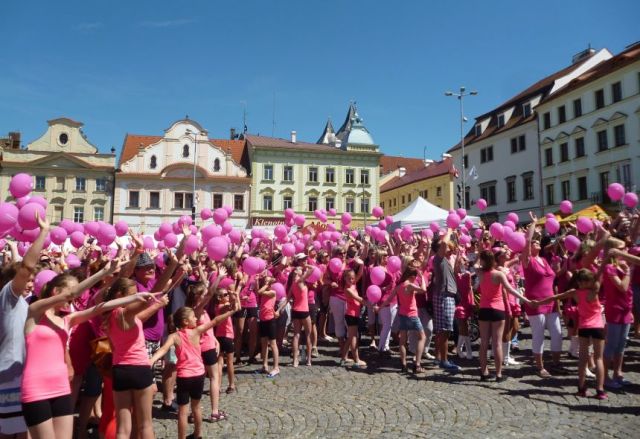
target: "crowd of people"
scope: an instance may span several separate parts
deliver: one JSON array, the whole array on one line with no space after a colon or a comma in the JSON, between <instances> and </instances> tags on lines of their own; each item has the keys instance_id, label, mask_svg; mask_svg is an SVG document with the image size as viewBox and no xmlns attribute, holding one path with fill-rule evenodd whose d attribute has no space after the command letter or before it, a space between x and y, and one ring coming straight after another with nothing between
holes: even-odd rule
<instances>
[{"instance_id":1,"label":"crowd of people","mask_svg":"<svg viewBox=\"0 0 640 439\"><path fill-rule=\"evenodd\" d=\"M460 369L450 355L452 348L461 358L474 359L469 322L479 322L478 380L501 382L508 378L503 369L519 364L510 353L523 320L531 327L531 359L540 378L569 373L560 363L563 348L563 321L570 341L568 353L578 359L578 395L587 396L587 378L594 378L595 398L607 399L606 390L627 386L623 371L625 345L631 326L640 334L639 212L626 208L616 219L597 224L585 235L572 222L550 235L532 213L530 225L501 233L477 223L472 228L439 226L420 232L385 233L383 227L359 231L330 227L324 232L282 227L273 236L262 231L230 238L223 224L196 228L189 216L166 228L183 236L177 243L158 230L157 243L131 233L114 240L111 246L100 245L85 227L85 239L72 250L47 243L53 231L48 222L35 211L36 233L28 246L8 237L4 244L0 282L0 437L65 438L86 437L88 422L98 415L101 437L154 438L152 411L154 392L162 392L162 411L176 412L179 438L202 436L203 420L215 422L234 418L220 409L220 393L236 393L235 367L254 362L267 379L276 379L281 372L281 352L291 352L291 367L312 367L320 343L338 344L337 366L372 369L361 357L359 343L366 341L373 355L394 358L401 373L429 376L422 361L433 359L438 367L453 374ZM201 404L207 379L212 413L202 414ZM550 364L544 356L545 331L550 335ZM580 239L578 248L567 246L569 236ZM509 238L508 233L524 236L524 245L515 237ZM494 373L489 370L491 351Z\"/></svg>"}]
</instances>

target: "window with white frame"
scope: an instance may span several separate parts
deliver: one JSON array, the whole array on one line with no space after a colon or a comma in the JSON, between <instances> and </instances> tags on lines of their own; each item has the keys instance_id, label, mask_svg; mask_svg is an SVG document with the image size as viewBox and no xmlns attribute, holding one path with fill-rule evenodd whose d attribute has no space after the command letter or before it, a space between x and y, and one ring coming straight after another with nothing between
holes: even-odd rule
<instances>
[{"instance_id":1,"label":"window with white frame","mask_svg":"<svg viewBox=\"0 0 640 439\"><path fill-rule=\"evenodd\" d=\"M129 193L129 200L128 207L133 208L139 208L140 194L140 192L136 190L130 190Z\"/></svg>"},{"instance_id":2,"label":"window with white frame","mask_svg":"<svg viewBox=\"0 0 640 439\"><path fill-rule=\"evenodd\" d=\"M327 197L325 200L325 209L328 210L335 208L335 199L332 197Z\"/></svg>"},{"instance_id":3,"label":"window with white frame","mask_svg":"<svg viewBox=\"0 0 640 439\"><path fill-rule=\"evenodd\" d=\"M571 198L571 185L570 180L565 180L561 182L561 186L562 198L564 200L570 200Z\"/></svg>"},{"instance_id":4,"label":"window with white frame","mask_svg":"<svg viewBox=\"0 0 640 439\"><path fill-rule=\"evenodd\" d=\"M318 168L316 167L310 167L308 171L308 181L313 183L318 182Z\"/></svg>"},{"instance_id":5,"label":"window with white frame","mask_svg":"<svg viewBox=\"0 0 640 439\"><path fill-rule=\"evenodd\" d=\"M94 207L94 221L104 221L104 207L96 207L98 206Z\"/></svg>"},{"instance_id":6,"label":"window with white frame","mask_svg":"<svg viewBox=\"0 0 640 439\"><path fill-rule=\"evenodd\" d=\"M365 197L364 196L361 200L360 212L363 213L368 213L369 211L369 199Z\"/></svg>"},{"instance_id":7,"label":"window with white frame","mask_svg":"<svg viewBox=\"0 0 640 439\"><path fill-rule=\"evenodd\" d=\"M99 192L106 192L107 188L107 179L105 178L97 178L96 181L96 191Z\"/></svg>"},{"instance_id":8,"label":"window with white frame","mask_svg":"<svg viewBox=\"0 0 640 439\"><path fill-rule=\"evenodd\" d=\"M269 181L273 180L273 165L264 165L263 171L263 179L265 180L269 180Z\"/></svg>"},{"instance_id":9,"label":"window with white frame","mask_svg":"<svg viewBox=\"0 0 640 439\"><path fill-rule=\"evenodd\" d=\"M318 206L318 201L317 197L313 196L315 197L309 197L308 200L308 211L311 212L317 210Z\"/></svg>"},{"instance_id":10,"label":"window with white frame","mask_svg":"<svg viewBox=\"0 0 640 439\"><path fill-rule=\"evenodd\" d=\"M289 182L293 181L293 166L287 165L286 164L283 168L283 180Z\"/></svg>"},{"instance_id":11,"label":"window with white frame","mask_svg":"<svg viewBox=\"0 0 640 439\"><path fill-rule=\"evenodd\" d=\"M35 179L35 188L33 189L40 191L44 191L46 188L45 181L46 183L46 177L44 176L36 176Z\"/></svg>"},{"instance_id":12,"label":"window with white frame","mask_svg":"<svg viewBox=\"0 0 640 439\"><path fill-rule=\"evenodd\" d=\"M86 178L84 177L76 177L76 181L75 188L76 191L86 191Z\"/></svg>"},{"instance_id":13,"label":"window with white frame","mask_svg":"<svg viewBox=\"0 0 640 439\"><path fill-rule=\"evenodd\" d=\"M174 209L191 209L193 205L193 194L190 192L175 192L174 195Z\"/></svg>"},{"instance_id":14,"label":"window with white frame","mask_svg":"<svg viewBox=\"0 0 640 439\"><path fill-rule=\"evenodd\" d=\"M325 173L325 182L328 183L334 183L335 181L335 169L333 168L326 168Z\"/></svg>"},{"instance_id":15,"label":"window with white frame","mask_svg":"<svg viewBox=\"0 0 640 439\"><path fill-rule=\"evenodd\" d=\"M533 173L527 173L522 176L523 180L523 186L524 200L531 200L534 198L533 181Z\"/></svg>"},{"instance_id":16,"label":"window with white frame","mask_svg":"<svg viewBox=\"0 0 640 439\"><path fill-rule=\"evenodd\" d=\"M283 209L292 209L293 207L293 205L292 196L284 196L283 199Z\"/></svg>"},{"instance_id":17,"label":"window with white frame","mask_svg":"<svg viewBox=\"0 0 640 439\"><path fill-rule=\"evenodd\" d=\"M369 171L364 169L360 171L360 175L361 179L360 184L367 185L369 184Z\"/></svg>"},{"instance_id":18,"label":"window with white frame","mask_svg":"<svg viewBox=\"0 0 640 439\"><path fill-rule=\"evenodd\" d=\"M347 198L345 202L345 211L349 213L354 213L355 208L355 202L353 198Z\"/></svg>"},{"instance_id":19,"label":"window with white frame","mask_svg":"<svg viewBox=\"0 0 640 439\"><path fill-rule=\"evenodd\" d=\"M345 183L348 184L354 184L355 180L355 173L354 169L346 169L345 174Z\"/></svg>"},{"instance_id":20,"label":"window with white frame","mask_svg":"<svg viewBox=\"0 0 640 439\"><path fill-rule=\"evenodd\" d=\"M239 211L244 211L244 195L242 194L234 194L234 210Z\"/></svg>"},{"instance_id":21,"label":"window with white frame","mask_svg":"<svg viewBox=\"0 0 640 439\"><path fill-rule=\"evenodd\" d=\"M153 209L157 209L160 208L160 192L158 191L153 191L149 192L149 208Z\"/></svg>"},{"instance_id":22,"label":"window with white frame","mask_svg":"<svg viewBox=\"0 0 640 439\"><path fill-rule=\"evenodd\" d=\"M74 209L74 222L79 223L83 223L84 221L84 208L82 207L75 206Z\"/></svg>"},{"instance_id":23,"label":"window with white frame","mask_svg":"<svg viewBox=\"0 0 640 439\"><path fill-rule=\"evenodd\" d=\"M546 185L546 191L547 205L549 206L555 204L554 195L554 184L552 183Z\"/></svg>"},{"instance_id":24,"label":"window with white frame","mask_svg":"<svg viewBox=\"0 0 640 439\"><path fill-rule=\"evenodd\" d=\"M263 210L268 211L272 211L273 209L273 199L272 195L264 195L263 198Z\"/></svg>"},{"instance_id":25,"label":"window with white frame","mask_svg":"<svg viewBox=\"0 0 640 439\"><path fill-rule=\"evenodd\" d=\"M496 205L496 187L495 182L485 184L480 188L481 196L486 201L488 206Z\"/></svg>"},{"instance_id":26,"label":"window with white frame","mask_svg":"<svg viewBox=\"0 0 640 439\"><path fill-rule=\"evenodd\" d=\"M212 205L214 209L221 208L223 205L223 194L219 193L215 193L214 195L213 193L213 203Z\"/></svg>"},{"instance_id":27,"label":"window with white frame","mask_svg":"<svg viewBox=\"0 0 640 439\"><path fill-rule=\"evenodd\" d=\"M614 138L615 146L621 146L626 144L625 124L620 124L620 125L614 126Z\"/></svg>"}]
</instances>

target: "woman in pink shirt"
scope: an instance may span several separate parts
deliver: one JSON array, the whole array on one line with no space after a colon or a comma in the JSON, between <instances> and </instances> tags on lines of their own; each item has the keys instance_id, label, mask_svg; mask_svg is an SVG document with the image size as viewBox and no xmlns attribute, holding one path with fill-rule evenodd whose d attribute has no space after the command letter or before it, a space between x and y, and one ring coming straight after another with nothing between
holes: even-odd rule
<instances>
[{"instance_id":1,"label":"woman in pink shirt","mask_svg":"<svg viewBox=\"0 0 640 439\"><path fill-rule=\"evenodd\" d=\"M177 361L177 402L179 406L178 419L178 439L186 439L186 432L188 425L188 405L190 401L194 420L194 430L193 437L197 438L201 437L202 423L202 414L200 403L204 387L205 371L201 348L201 339L204 334L225 319L229 317L240 308L239 303L227 306L226 311L204 324L198 324L198 320L193 309L188 307L181 307L173 314L173 320L178 330L169 336L164 344L151 358L152 365L166 354L172 346L175 346Z\"/></svg>"},{"instance_id":2,"label":"woman in pink shirt","mask_svg":"<svg viewBox=\"0 0 640 439\"><path fill-rule=\"evenodd\" d=\"M276 321L280 314L275 310L276 300L276 292L271 288L276 279L264 276L256 277L257 292L259 299L259 332L261 340L261 353L263 365L261 372L266 373L268 378L274 378L280 373L279 364L279 352L276 340ZM274 367L269 372L268 365L268 350L269 346L273 355Z\"/></svg>"},{"instance_id":3,"label":"woman in pink shirt","mask_svg":"<svg viewBox=\"0 0 640 439\"><path fill-rule=\"evenodd\" d=\"M520 327L519 318L521 315L521 309L520 304L516 296L508 295L505 305L506 318L505 321L505 326L502 339L503 353L504 358L503 365L519 365L520 363L511 357L510 351L512 338L518 333ZM513 288L517 288L512 268L515 265L519 264L519 258L511 258L511 252L508 250L500 249L495 255L497 265L497 269L504 273L509 283Z\"/></svg>"},{"instance_id":4,"label":"woman in pink shirt","mask_svg":"<svg viewBox=\"0 0 640 439\"><path fill-rule=\"evenodd\" d=\"M605 333L602 316L601 305L598 299L598 286L596 282L596 275L588 269L580 269L574 276L575 282L578 288L568 290L563 293L532 303L535 306L551 302L555 300L561 300L572 298L577 304L578 321L579 351L578 386L578 396L587 397L586 378L586 373L589 360L589 346L593 345L593 355L596 366L596 398L601 400L608 399L604 389L604 379L605 375L603 361L603 353Z\"/></svg>"},{"instance_id":5,"label":"woman in pink shirt","mask_svg":"<svg viewBox=\"0 0 640 439\"><path fill-rule=\"evenodd\" d=\"M351 352L352 358L354 362L352 367L359 368L366 368L366 363L360 359L357 340L361 309L364 299L358 295L357 286L356 275L353 270L348 269L343 272L342 285L342 289L346 299L345 310L345 321L347 328L346 350L341 360L341 365L346 365L346 355L347 349Z\"/></svg>"},{"instance_id":6,"label":"woman in pink shirt","mask_svg":"<svg viewBox=\"0 0 640 439\"><path fill-rule=\"evenodd\" d=\"M236 391L235 384L234 355L234 326L231 316L221 320L215 328L214 333L219 342L220 354L218 357L219 379L220 378L219 386L221 385L223 365L226 360L228 381L228 386L226 390L226 394L230 394ZM223 314L232 303L239 302L237 295L233 290L219 288L214 297L215 308L214 308L216 316Z\"/></svg>"},{"instance_id":7,"label":"woman in pink shirt","mask_svg":"<svg viewBox=\"0 0 640 439\"><path fill-rule=\"evenodd\" d=\"M605 378L605 386L611 389L618 389L627 384L623 377L622 367L625 345L633 318L632 312L633 302L633 293L630 285L631 279L630 268L624 259L613 256L609 253L610 249L622 250L625 246L624 242L615 238L609 238L606 243L605 248L607 255L603 262L602 271L602 289L605 299L604 309L607 326L607 333L604 352ZM611 380L608 375L609 367L614 372Z\"/></svg>"},{"instance_id":8,"label":"woman in pink shirt","mask_svg":"<svg viewBox=\"0 0 640 439\"><path fill-rule=\"evenodd\" d=\"M47 283L37 300L30 305L24 329L26 345L26 356L21 386L22 411L31 437L35 439L43 438L71 438L73 426L73 409L67 364L65 358L67 351L67 344L71 328L90 319L99 314L135 301L138 297L106 302L82 311L69 313L68 303L106 276L115 272L120 267L120 259L115 259L93 275L80 283L75 277L69 274L60 274ZM144 296L139 299L146 301L150 296Z\"/></svg>"},{"instance_id":9,"label":"woman in pink shirt","mask_svg":"<svg viewBox=\"0 0 640 439\"><path fill-rule=\"evenodd\" d=\"M306 348L307 366L311 366L311 351L312 347L311 342L311 320L309 311L308 294L308 288L306 284L306 279L313 273L313 267L305 264L304 267L306 271L303 274L303 266L296 267L289 275L287 282L287 301L292 303L292 310L291 315L293 322L293 331L294 333L292 346L293 360L293 367L298 367L299 363L299 343L301 330L304 329L306 341ZM282 304L279 308L283 308Z\"/></svg>"},{"instance_id":10,"label":"woman in pink shirt","mask_svg":"<svg viewBox=\"0 0 640 439\"><path fill-rule=\"evenodd\" d=\"M491 250L484 250L479 254L480 270L478 274L480 283L480 305L478 316L480 330L481 342L479 354L481 371L481 381L489 380L487 353L490 339L495 358L496 382L503 382L502 368L503 362L502 339L506 316L505 307L506 299L505 290L527 303L531 302L510 285L505 274L496 268L495 256Z\"/></svg>"}]
</instances>

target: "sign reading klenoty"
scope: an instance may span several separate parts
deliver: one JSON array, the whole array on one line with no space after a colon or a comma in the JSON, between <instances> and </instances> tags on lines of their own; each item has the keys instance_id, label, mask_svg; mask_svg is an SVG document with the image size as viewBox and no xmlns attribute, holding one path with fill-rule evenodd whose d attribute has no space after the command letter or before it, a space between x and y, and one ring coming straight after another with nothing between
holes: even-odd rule
<instances>
[{"instance_id":1,"label":"sign reading klenoty","mask_svg":"<svg viewBox=\"0 0 640 439\"><path fill-rule=\"evenodd\" d=\"M280 225L285 225L285 217L251 217L251 223L252 227L274 227Z\"/></svg>"}]
</instances>

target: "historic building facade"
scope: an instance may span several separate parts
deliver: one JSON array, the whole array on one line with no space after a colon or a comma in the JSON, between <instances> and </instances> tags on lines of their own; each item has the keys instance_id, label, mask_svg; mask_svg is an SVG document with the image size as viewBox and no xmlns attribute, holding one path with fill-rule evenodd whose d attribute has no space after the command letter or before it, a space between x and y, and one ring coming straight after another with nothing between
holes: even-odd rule
<instances>
[{"instance_id":1,"label":"historic building facade","mask_svg":"<svg viewBox=\"0 0 640 439\"><path fill-rule=\"evenodd\" d=\"M290 208L305 215L310 222L314 220L313 212L317 209L335 209L337 213L348 212L352 214L353 226L360 227L365 223L373 221L370 210L379 203L379 167L381 154L353 104L344 123L336 134L328 123L318 143L298 142L296 133L292 132L291 139L284 139L250 135L245 136L251 165L252 184L251 191L251 226L273 226L284 221L283 210ZM338 216L329 219L337 220Z\"/></svg>"},{"instance_id":2,"label":"historic building facade","mask_svg":"<svg viewBox=\"0 0 640 439\"><path fill-rule=\"evenodd\" d=\"M0 168L0 197L4 200L10 197L8 188L11 177L19 172L26 172L34 176L34 189L31 195L39 195L48 200L47 217L50 222L57 223L64 219L69 219L77 222L94 221L112 221L112 199L115 164L115 153L103 154L88 140L82 130L83 123L66 118L48 120L48 129L41 137L27 145L25 149L20 148L19 140L4 142L1 149ZM15 140L17 136L13 133L8 140Z\"/></svg>"},{"instance_id":3,"label":"historic building facade","mask_svg":"<svg viewBox=\"0 0 640 439\"><path fill-rule=\"evenodd\" d=\"M564 86L551 96L541 102L538 108L538 122L540 129L540 149L543 184L544 208L548 211L557 210L560 201L567 199L572 201L575 209L581 209L595 203L614 208L607 194L607 186L614 181L624 185L627 191L637 191L640 180L640 44L635 44L612 58L595 66Z\"/></svg>"},{"instance_id":4,"label":"historic building facade","mask_svg":"<svg viewBox=\"0 0 640 439\"><path fill-rule=\"evenodd\" d=\"M454 188L455 170L451 158L438 162L428 162L419 169L407 173L402 168L399 174L380 186L380 205L388 215L394 215L402 210L419 196L439 207L446 210L454 208Z\"/></svg>"},{"instance_id":5,"label":"historic building facade","mask_svg":"<svg viewBox=\"0 0 640 439\"><path fill-rule=\"evenodd\" d=\"M590 49L573 57L571 65L540 80L493 110L475 118L475 124L465 137L464 169L466 170L466 208L470 214L481 216L487 221L503 221L509 212L515 212L522 221L527 221L529 210L539 210L541 203L541 174L539 152L538 126L536 112L541 101L547 99L572 80L611 57L610 52L604 49L597 52ZM448 151L452 156L458 169L462 169L462 151L460 142ZM485 212L480 212L474 201L480 198L486 199L488 207ZM457 179L456 185L461 183L461 179Z\"/></svg>"},{"instance_id":6,"label":"historic building facade","mask_svg":"<svg viewBox=\"0 0 640 439\"><path fill-rule=\"evenodd\" d=\"M194 120L184 119L173 123L162 136L148 136L129 134L125 136L115 180L114 205L114 221L124 220L135 230L150 234L163 222L172 222L184 215L191 215L195 194L196 222L200 224L200 211L205 208L213 209L227 205L235 209L229 221L236 227L244 228L248 224L251 179L248 175L249 164L243 140L210 139L206 130Z\"/></svg>"}]
</instances>

